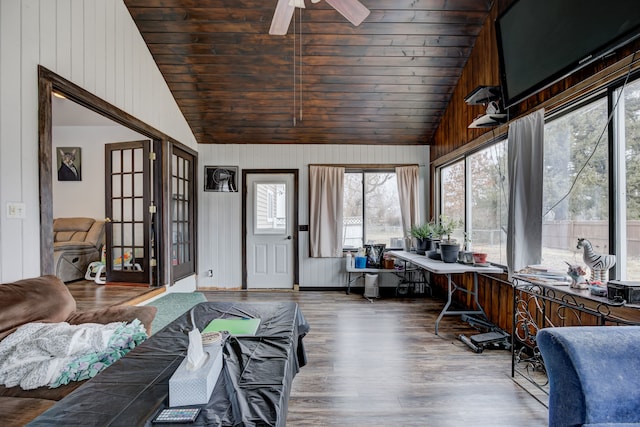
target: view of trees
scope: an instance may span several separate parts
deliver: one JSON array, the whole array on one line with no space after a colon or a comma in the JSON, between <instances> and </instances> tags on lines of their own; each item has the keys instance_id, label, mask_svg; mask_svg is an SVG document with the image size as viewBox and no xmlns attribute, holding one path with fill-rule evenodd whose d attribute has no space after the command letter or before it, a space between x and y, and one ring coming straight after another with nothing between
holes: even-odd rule
<instances>
[{"instance_id":1,"label":"view of trees","mask_svg":"<svg viewBox=\"0 0 640 427\"><path fill-rule=\"evenodd\" d=\"M545 125L544 168L542 179L543 184L544 244L547 258L565 269L564 260L581 259L581 254L574 248L578 237L586 237L595 241L596 251L608 253L609 202L609 138L607 124L609 114L606 97L602 97L581 107L549 120ZM508 192L507 145L504 140L465 158L469 165L469 194L467 198L471 204L471 238L474 249L490 253L489 258L495 262L504 261L504 249L506 233ZM626 86L623 97L613 96L613 103L618 102L620 114L615 119L624 119L624 125L618 131L618 136L625 145L620 147L622 163L621 167L626 168L627 260L628 278L640 279L640 79ZM448 216L464 218L465 208L465 159L441 169L441 211Z\"/></svg>"},{"instance_id":2,"label":"view of trees","mask_svg":"<svg viewBox=\"0 0 640 427\"><path fill-rule=\"evenodd\" d=\"M397 187L396 174L391 172L346 172L344 186L344 200L343 215L345 223L344 237L345 241L345 247L358 247L365 243L384 243L390 247L392 238L402 238L405 234L402 229ZM363 212L366 223L363 228ZM362 242L363 236L366 241Z\"/></svg>"}]
</instances>

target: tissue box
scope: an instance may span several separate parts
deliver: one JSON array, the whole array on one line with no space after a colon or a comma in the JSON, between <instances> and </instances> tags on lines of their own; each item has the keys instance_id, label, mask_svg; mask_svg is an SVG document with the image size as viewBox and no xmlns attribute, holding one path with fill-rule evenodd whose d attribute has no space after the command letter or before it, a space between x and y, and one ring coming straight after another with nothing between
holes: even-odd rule
<instances>
[{"instance_id":1,"label":"tissue box","mask_svg":"<svg viewBox=\"0 0 640 427\"><path fill-rule=\"evenodd\" d=\"M187 369L187 358L184 359L169 381L169 407L179 406L200 405L208 403L213 390L222 369L223 359L222 347L219 343L209 346L205 346L203 350L208 353L208 357L204 364L198 369L193 371Z\"/></svg>"}]
</instances>

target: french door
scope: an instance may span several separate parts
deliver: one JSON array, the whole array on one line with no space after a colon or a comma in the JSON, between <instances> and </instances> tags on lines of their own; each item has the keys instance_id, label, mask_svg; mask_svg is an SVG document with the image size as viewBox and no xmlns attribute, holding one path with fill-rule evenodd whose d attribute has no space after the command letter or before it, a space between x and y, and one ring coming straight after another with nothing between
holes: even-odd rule
<instances>
[{"instance_id":1,"label":"french door","mask_svg":"<svg viewBox=\"0 0 640 427\"><path fill-rule=\"evenodd\" d=\"M105 208L106 278L107 282L153 283L154 273L151 268L156 266L154 240L151 225L156 223L155 214L156 210L153 201L151 163L155 157L151 152L151 140L105 144Z\"/></svg>"}]
</instances>

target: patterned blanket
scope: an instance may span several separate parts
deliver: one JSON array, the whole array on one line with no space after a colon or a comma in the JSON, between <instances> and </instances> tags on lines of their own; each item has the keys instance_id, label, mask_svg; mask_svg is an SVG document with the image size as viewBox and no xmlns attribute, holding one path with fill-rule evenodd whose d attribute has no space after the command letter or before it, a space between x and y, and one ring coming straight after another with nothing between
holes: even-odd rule
<instances>
[{"instance_id":1,"label":"patterned blanket","mask_svg":"<svg viewBox=\"0 0 640 427\"><path fill-rule=\"evenodd\" d=\"M80 381L93 377L120 358L148 337L144 327L137 319L130 323L120 322L109 323L105 325L92 323L77 325L70 325L66 322L58 323L31 323L23 325L0 342L0 384L10 387L19 385L23 389L28 390L43 386L56 387L74 381Z\"/></svg>"}]
</instances>

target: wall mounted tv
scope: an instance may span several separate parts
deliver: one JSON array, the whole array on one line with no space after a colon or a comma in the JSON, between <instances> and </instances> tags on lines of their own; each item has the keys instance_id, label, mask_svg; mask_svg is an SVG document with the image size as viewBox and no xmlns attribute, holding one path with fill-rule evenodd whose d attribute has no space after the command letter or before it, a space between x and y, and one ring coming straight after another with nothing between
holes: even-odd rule
<instances>
[{"instance_id":1,"label":"wall mounted tv","mask_svg":"<svg viewBox=\"0 0 640 427\"><path fill-rule=\"evenodd\" d=\"M640 2L633 0L516 0L496 21L496 32L500 65L500 74L504 108L512 106L586 65L610 53L627 43L640 36Z\"/></svg>"}]
</instances>

